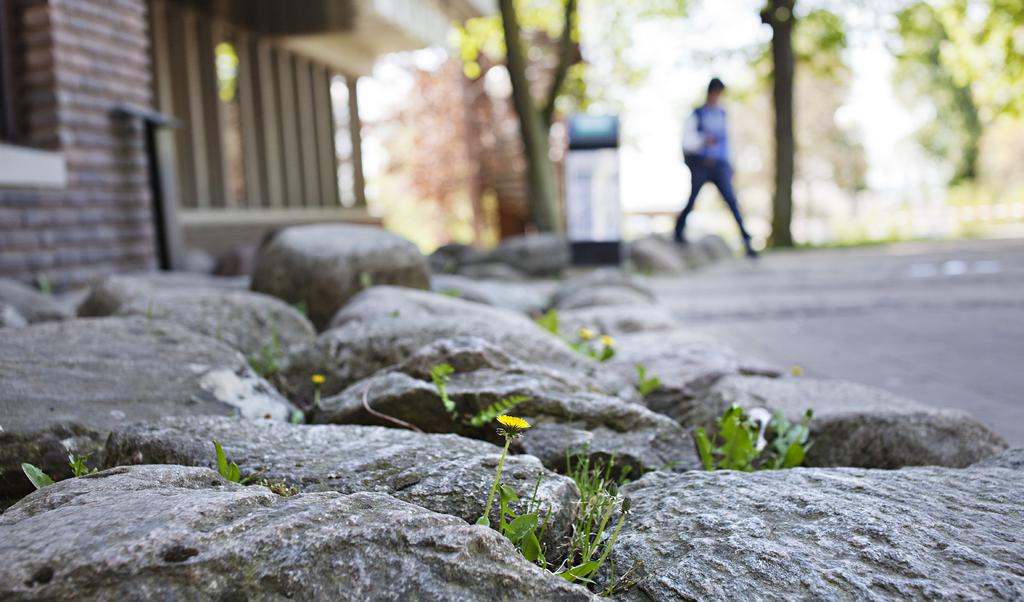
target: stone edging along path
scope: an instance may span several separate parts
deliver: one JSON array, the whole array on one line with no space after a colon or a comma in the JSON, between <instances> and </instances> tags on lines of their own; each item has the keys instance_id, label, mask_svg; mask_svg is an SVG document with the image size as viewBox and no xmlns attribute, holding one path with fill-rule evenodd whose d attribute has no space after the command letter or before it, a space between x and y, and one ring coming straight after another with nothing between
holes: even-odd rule
<instances>
[{"instance_id":1,"label":"stone edging along path","mask_svg":"<svg viewBox=\"0 0 1024 602\"><path fill-rule=\"evenodd\" d=\"M522 395L514 410L534 425L513 446L502 479L526 499L540 476L537 498L551 518L542 544L555 561L568 547L580 492L565 472L565 449L629 469L633 482L621 489L632 502L611 558L595 578L627 599L1024 599L1024 476L1018 451L968 415L931 408L863 385L783 376L778 369L692 334L658 306L642 281L618 271L597 271L555 281L525 278L562 272L567 261L551 237L513 241L493 253L451 248L431 264L457 267L462 275L437 277L430 293L428 263L392 234L358 225L290 229L257 257L258 289L284 301L239 289L238 283L198 277L122 276L98 283L80 314L61 306L0 330L0 497L13 501L31 491L18 466L31 461L62 481L22 498L0 516L0 599L212 598L230 594L251 599L588 599L593 594L527 562L494 530L475 525L502 450L493 426L464 420L501 398ZM731 403L780 411L792 418L814 407L808 468L747 473L700 471L688 430L714 426L714 417ZM298 492L283 498L263 486L230 484L217 474L211 440L218 440L241 471ZM602 363L569 348L582 327L612 337L615 355ZM639 245L646 266L686 269L658 239ZM66 453L87 454L101 473L70 479ZM431 370L443 362L453 367L446 385L453 411L441 404ZM558 334L542 329L528 313L554 307L559 314ZM638 362L662 383L645 397L638 394ZM702 262L723 251L707 242ZM300 309L314 309L315 333ZM395 418L422 432L396 427Z\"/></svg>"}]
</instances>

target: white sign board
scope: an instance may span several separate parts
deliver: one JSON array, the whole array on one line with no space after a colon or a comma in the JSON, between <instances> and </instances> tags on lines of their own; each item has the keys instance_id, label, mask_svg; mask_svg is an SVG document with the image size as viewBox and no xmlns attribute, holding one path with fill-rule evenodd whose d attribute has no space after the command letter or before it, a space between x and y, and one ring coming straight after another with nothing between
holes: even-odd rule
<instances>
[{"instance_id":1,"label":"white sign board","mask_svg":"<svg viewBox=\"0 0 1024 602\"><path fill-rule=\"evenodd\" d=\"M595 150L570 150L566 158L567 232L570 242L617 242L621 240L621 216L619 174L619 154L617 149L599 149Z\"/></svg>"}]
</instances>

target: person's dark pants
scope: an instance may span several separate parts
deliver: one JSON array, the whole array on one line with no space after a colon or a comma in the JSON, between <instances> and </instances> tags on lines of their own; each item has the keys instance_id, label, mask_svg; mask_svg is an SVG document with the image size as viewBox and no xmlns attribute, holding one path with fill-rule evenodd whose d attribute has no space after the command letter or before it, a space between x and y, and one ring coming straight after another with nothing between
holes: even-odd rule
<instances>
[{"instance_id":1,"label":"person's dark pants","mask_svg":"<svg viewBox=\"0 0 1024 602\"><path fill-rule=\"evenodd\" d=\"M709 182L713 183L719 191L732 213L738 225L745 247L750 248L750 236L745 228L732 184L732 170L729 162L704 159L687 160L687 165L691 172L691 190L689 198L685 207L680 214L675 227L675 237L677 241L685 241L684 233L687 218L692 211L697 197L702 187Z\"/></svg>"}]
</instances>

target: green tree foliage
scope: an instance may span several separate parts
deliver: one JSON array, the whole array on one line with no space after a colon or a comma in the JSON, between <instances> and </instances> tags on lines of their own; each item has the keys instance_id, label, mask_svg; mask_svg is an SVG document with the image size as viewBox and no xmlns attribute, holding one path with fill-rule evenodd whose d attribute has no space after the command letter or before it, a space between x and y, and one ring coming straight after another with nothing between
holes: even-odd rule
<instances>
[{"instance_id":1,"label":"green tree foliage","mask_svg":"<svg viewBox=\"0 0 1024 602\"><path fill-rule=\"evenodd\" d=\"M985 2L969 2L965 0L916 1L897 13L898 47L895 51L897 69L894 75L898 89L908 105L917 106L922 96L931 103L937 116L918 131L919 141L928 152L951 163L954 169L951 184L977 179L980 143L986 127L1000 114L1021 115L1024 109L1024 0L989 0Z\"/></svg>"}]
</instances>

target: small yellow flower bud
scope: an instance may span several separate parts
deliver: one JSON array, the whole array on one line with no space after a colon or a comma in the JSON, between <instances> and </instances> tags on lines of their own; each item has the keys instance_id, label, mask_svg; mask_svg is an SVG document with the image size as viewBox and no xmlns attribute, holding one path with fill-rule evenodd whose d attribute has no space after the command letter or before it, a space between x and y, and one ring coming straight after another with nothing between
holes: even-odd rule
<instances>
[{"instance_id":1,"label":"small yellow flower bud","mask_svg":"<svg viewBox=\"0 0 1024 602\"><path fill-rule=\"evenodd\" d=\"M311 376L311 381L316 385L321 385L325 383L325 376L322 374L315 374Z\"/></svg>"},{"instance_id":2,"label":"small yellow flower bud","mask_svg":"<svg viewBox=\"0 0 1024 602\"><path fill-rule=\"evenodd\" d=\"M603 346L608 347L614 347L614 341L612 337L607 335L600 336L600 342Z\"/></svg>"},{"instance_id":3,"label":"small yellow flower bud","mask_svg":"<svg viewBox=\"0 0 1024 602\"><path fill-rule=\"evenodd\" d=\"M802 376L803 372L803 371L802 367L798 365L794 365L793 367L792 365L790 372L793 377L797 377Z\"/></svg>"},{"instance_id":4,"label":"small yellow flower bud","mask_svg":"<svg viewBox=\"0 0 1024 602\"><path fill-rule=\"evenodd\" d=\"M581 327L579 331L579 338L585 341L591 340L595 337L595 333L590 329L585 327Z\"/></svg>"}]
</instances>

